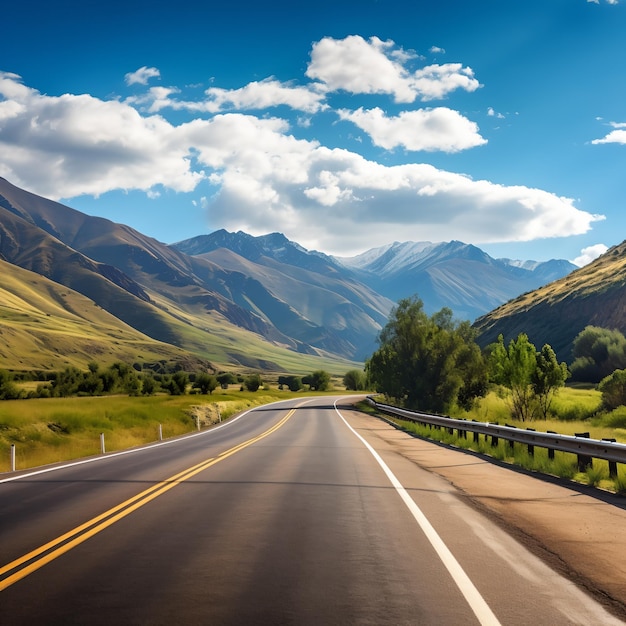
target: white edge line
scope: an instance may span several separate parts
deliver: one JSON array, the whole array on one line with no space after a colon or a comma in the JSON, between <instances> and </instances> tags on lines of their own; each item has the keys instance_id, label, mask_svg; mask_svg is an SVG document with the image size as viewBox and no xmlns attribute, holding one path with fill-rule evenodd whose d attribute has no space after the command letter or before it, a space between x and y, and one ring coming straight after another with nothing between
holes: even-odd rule
<instances>
[{"instance_id":1,"label":"white edge line","mask_svg":"<svg viewBox=\"0 0 626 626\"><path fill-rule=\"evenodd\" d=\"M234 418L230 419L219 425L209 429L146 445L140 447L88 458L51 467L47 467L27 473L0 479L0 484L6 483L72 467L90 463L97 462L129 454L139 453L148 450L162 446L178 443L187 439L199 436L206 436L237 421L256 409L289 401L287 400L281 400L268 404L250 408Z\"/></svg>"},{"instance_id":2,"label":"white edge line","mask_svg":"<svg viewBox=\"0 0 626 626\"><path fill-rule=\"evenodd\" d=\"M419 507L413 500L400 482L380 456L366 440L350 426L337 407L335 400L334 407L336 412L350 430L365 446L377 461L435 550L444 565L450 574L481 624L487 626L500 626L499 621L461 566Z\"/></svg>"}]
</instances>

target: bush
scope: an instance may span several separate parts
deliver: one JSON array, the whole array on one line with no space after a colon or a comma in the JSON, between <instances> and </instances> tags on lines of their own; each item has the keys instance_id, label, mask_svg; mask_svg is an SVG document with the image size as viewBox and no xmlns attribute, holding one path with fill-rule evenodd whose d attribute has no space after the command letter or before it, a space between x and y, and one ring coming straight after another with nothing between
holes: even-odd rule
<instances>
[{"instance_id":1,"label":"bush","mask_svg":"<svg viewBox=\"0 0 626 626\"><path fill-rule=\"evenodd\" d=\"M262 383L261 376L257 373L258 374L252 374L246 377L244 381L244 385L247 390L251 392L255 392L261 387Z\"/></svg>"}]
</instances>

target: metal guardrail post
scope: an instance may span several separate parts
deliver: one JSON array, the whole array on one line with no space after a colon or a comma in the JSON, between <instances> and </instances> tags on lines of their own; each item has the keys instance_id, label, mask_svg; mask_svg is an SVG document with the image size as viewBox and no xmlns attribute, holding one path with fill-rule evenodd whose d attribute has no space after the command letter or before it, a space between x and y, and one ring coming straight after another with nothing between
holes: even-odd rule
<instances>
[{"instance_id":1,"label":"metal guardrail post","mask_svg":"<svg viewBox=\"0 0 626 626\"><path fill-rule=\"evenodd\" d=\"M549 448L548 451L548 457L550 460L554 460L555 456L555 450L551 448ZM554 431L552 431L548 430L547 433L550 434L558 434Z\"/></svg>"},{"instance_id":2,"label":"metal guardrail post","mask_svg":"<svg viewBox=\"0 0 626 626\"><path fill-rule=\"evenodd\" d=\"M513 450L514 448L514 442L513 440L509 440L508 443L510 450ZM508 424L506 424L504 425L508 428L516 428L516 426Z\"/></svg>"},{"instance_id":3,"label":"metal guardrail post","mask_svg":"<svg viewBox=\"0 0 626 626\"><path fill-rule=\"evenodd\" d=\"M529 443L527 446L527 448L529 456L534 456L534 445L533 445ZM529 428L525 429L528 431L535 432L535 429Z\"/></svg>"},{"instance_id":4,"label":"metal guardrail post","mask_svg":"<svg viewBox=\"0 0 626 626\"><path fill-rule=\"evenodd\" d=\"M577 454L577 463L579 472L585 472L589 468L593 467L593 459L591 456L583 454ZM575 437L586 438L590 438L590 432L584 432L582 433L575 433Z\"/></svg>"},{"instance_id":5,"label":"metal guardrail post","mask_svg":"<svg viewBox=\"0 0 626 626\"><path fill-rule=\"evenodd\" d=\"M473 442L475 443L479 443L479 433L476 431L474 431L473 434ZM478 423L477 420L472 420L473 422Z\"/></svg>"},{"instance_id":6,"label":"metal guardrail post","mask_svg":"<svg viewBox=\"0 0 626 626\"><path fill-rule=\"evenodd\" d=\"M611 478L617 478L618 474L617 463L614 461L609 460L608 462L609 470L609 474ZM613 443L616 442L616 438L603 438L602 441L605 441Z\"/></svg>"}]
</instances>

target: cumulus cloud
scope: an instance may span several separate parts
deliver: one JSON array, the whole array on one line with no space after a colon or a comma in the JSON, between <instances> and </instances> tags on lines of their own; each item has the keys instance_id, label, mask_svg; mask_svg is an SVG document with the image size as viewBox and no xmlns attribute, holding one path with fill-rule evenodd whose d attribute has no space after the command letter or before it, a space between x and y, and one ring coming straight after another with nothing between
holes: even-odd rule
<instances>
[{"instance_id":1,"label":"cumulus cloud","mask_svg":"<svg viewBox=\"0 0 626 626\"><path fill-rule=\"evenodd\" d=\"M158 116L143 117L133 108L116 100L104 101L88 95L63 95L56 97L44 95L22 84L16 75L0 74L0 149L4 155L0 167L1 174L13 182L53 199L69 198L84 194L100 195L113 189L139 189L147 191L155 185L162 184L177 191L192 191L203 176L199 173L190 171L188 148L177 139L177 131L169 122Z\"/></svg>"},{"instance_id":2,"label":"cumulus cloud","mask_svg":"<svg viewBox=\"0 0 626 626\"><path fill-rule=\"evenodd\" d=\"M434 64L411 72L406 66L416 55L403 53L399 58L396 45L392 40L383 41L375 36L367 40L354 34L341 40L326 37L314 44L306 74L311 79L320 81L327 91L344 91L355 94L389 94L399 103L410 103L419 98L424 101L444 97L456 89L463 89L469 92L476 90L481 85L476 79L471 68L463 67L460 63Z\"/></svg>"},{"instance_id":3,"label":"cumulus cloud","mask_svg":"<svg viewBox=\"0 0 626 626\"><path fill-rule=\"evenodd\" d=\"M273 79L267 79L262 81L250 83L241 89L231 90L222 89L215 87L211 88L206 91L209 101L207 105L208 109L216 112L226 109L244 110L255 109L262 109L282 105L286 105L296 110L311 113L315 113L327 107L323 102L325 95L312 88L295 86L290 83L286 84Z\"/></svg>"},{"instance_id":4,"label":"cumulus cloud","mask_svg":"<svg viewBox=\"0 0 626 626\"><path fill-rule=\"evenodd\" d=\"M374 144L390 150L399 146L411 151L442 151L452 153L485 144L486 140L479 134L477 125L455 111L444 107L403 112L394 117L387 117L381 108L365 110L361 108L355 111L339 110L338 113L341 119L350 121L369 134Z\"/></svg>"},{"instance_id":5,"label":"cumulus cloud","mask_svg":"<svg viewBox=\"0 0 626 626\"><path fill-rule=\"evenodd\" d=\"M603 254L608 250L607 246L603 244L596 244L582 249L579 256L572 260L572 263L580 267L582 267L588 264Z\"/></svg>"},{"instance_id":6,"label":"cumulus cloud","mask_svg":"<svg viewBox=\"0 0 626 626\"><path fill-rule=\"evenodd\" d=\"M156 78L160 77L160 72L157 68L144 66L134 72L125 74L125 81L128 86L135 84L147 85L150 78Z\"/></svg>"},{"instance_id":7,"label":"cumulus cloud","mask_svg":"<svg viewBox=\"0 0 626 626\"><path fill-rule=\"evenodd\" d=\"M206 98L196 101L182 100L177 98L180 90L173 87L153 87L145 94L128 98L127 103L142 106L149 112L156 113L165 109L182 110L199 113L216 113L225 111L262 110L283 105L311 115L329 107L324 102L326 95L317 90L315 86L297 86L291 83L286 83L270 78L260 81L254 81L239 89L227 89L212 87L205 91Z\"/></svg>"},{"instance_id":8,"label":"cumulus cloud","mask_svg":"<svg viewBox=\"0 0 626 626\"><path fill-rule=\"evenodd\" d=\"M420 162L389 166L369 160L349 150L328 148L317 141L297 138L286 119L225 112L175 125L156 113L142 113L129 101L103 100L87 95L47 96L27 86L14 74L0 74L0 175L29 190L53 199L70 198L85 194L99 195L114 189L143 190L155 197L161 191L192 192L203 182L211 191L202 188L211 226L263 234L273 227L311 249L320 249L340 255L359 252L371 246L373 232L377 241L459 239L473 243L523 241L548 237L561 237L587 232L595 220L602 218L577 209L571 199L523 186L504 186L448 172ZM413 146L418 140L417 133L401 141L397 134L411 122L426 129L435 117L433 112L394 117L362 111L362 125L371 124L371 133L393 145ZM468 120L453 111L443 110L443 137L448 133L458 144L460 136L481 141ZM460 125L465 135L445 126L451 121ZM159 92L161 98L170 99L175 91L166 89Z\"/></svg>"},{"instance_id":9,"label":"cumulus cloud","mask_svg":"<svg viewBox=\"0 0 626 626\"><path fill-rule=\"evenodd\" d=\"M607 134L604 138L592 140L591 144L606 144L611 143L626 144L626 123L617 123L613 122L609 125L615 129Z\"/></svg>"},{"instance_id":10,"label":"cumulus cloud","mask_svg":"<svg viewBox=\"0 0 626 626\"><path fill-rule=\"evenodd\" d=\"M428 50L433 54L445 54L445 49L437 46L433 46Z\"/></svg>"},{"instance_id":11,"label":"cumulus cloud","mask_svg":"<svg viewBox=\"0 0 626 626\"><path fill-rule=\"evenodd\" d=\"M251 117L232 114L215 118L210 126L203 129L205 146L198 157L216 170L214 181L221 189L206 205L213 223L225 228L259 234L267 232L268 223L279 224L281 231L309 248L344 254L371 247L372 231L379 241L406 240L410 238L445 240L456 238L471 242L521 241L586 232L593 221L600 218L576 209L572 201L541 190L523 187L507 187L443 171L427 164L409 164L390 167L373 162L346 150L332 149L283 134ZM188 129L197 137L200 129Z\"/></svg>"}]
</instances>

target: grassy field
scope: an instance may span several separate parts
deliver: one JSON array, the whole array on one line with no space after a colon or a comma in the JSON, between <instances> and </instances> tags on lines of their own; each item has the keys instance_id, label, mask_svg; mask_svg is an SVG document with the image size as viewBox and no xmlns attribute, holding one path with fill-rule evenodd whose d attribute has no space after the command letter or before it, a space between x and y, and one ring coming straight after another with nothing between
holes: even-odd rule
<instances>
[{"instance_id":1,"label":"grassy field","mask_svg":"<svg viewBox=\"0 0 626 626\"><path fill-rule=\"evenodd\" d=\"M615 438L618 442L626 443L626 406L605 415L600 412L601 394L594 389L574 388L567 387L559 391L554 403L554 408L560 419L536 420L529 422L520 422L512 419L506 400L493 392L483 399L477 408L470 412L459 411L452 417L514 426L520 428L531 428L540 432L551 431L566 435L588 432L592 439ZM549 459L547 450L536 447L533 455L529 455L527 447L517 444L513 447L501 439L495 447L484 437L480 436L478 442L473 442L473 437L462 438L457 433L397 419L390 419L402 429L422 437L460 448L476 451L506 463L517 465L526 469L569 479L619 493L626 493L626 467L618 466L618 477L610 477L608 462L593 459L593 467L584 472L578 471L576 455L555 451L555 459Z\"/></svg>"},{"instance_id":2,"label":"grassy field","mask_svg":"<svg viewBox=\"0 0 626 626\"><path fill-rule=\"evenodd\" d=\"M134 397L124 396L60 398L0 401L0 472L10 471L10 445L15 444L16 470L100 454L100 433L104 434L106 451L110 452L157 441L160 424L164 438L174 437L196 430L198 420L203 428L218 420L218 409L223 420L248 408L292 397L303 397L320 394L305 392L293 393L276 389L260 390L254 393L240 391L238 386L227 390L216 390L210 395L199 395Z\"/></svg>"}]
</instances>

